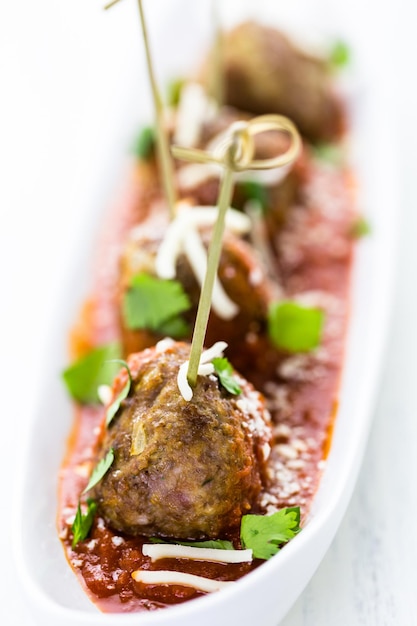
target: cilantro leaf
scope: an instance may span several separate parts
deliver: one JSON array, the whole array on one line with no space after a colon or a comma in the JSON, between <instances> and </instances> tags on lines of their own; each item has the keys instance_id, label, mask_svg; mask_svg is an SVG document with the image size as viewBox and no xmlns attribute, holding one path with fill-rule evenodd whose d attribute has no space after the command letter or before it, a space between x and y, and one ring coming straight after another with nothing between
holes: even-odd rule
<instances>
[{"instance_id":1,"label":"cilantro leaf","mask_svg":"<svg viewBox=\"0 0 417 626\"><path fill-rule=\"evenodd\" d=\"M348 46L345 41L338 40L334 42L334 43L330 51L329 56L329 60L330 66L337 69L345 67L349 64L350 60L350 51Z\"/></svg>"},{"instance_id":2,"label":"cilantro leaf","mask_svg":"<svg viewBox=\"0 0 417 626\"><path fill-rule=\"evenodd\" d=\"M135 155L141 160L147 160L153 155L155 148L156 141L155 130L153 126L147 126L141 129L135 142L133 150Z\"/></svg>"},{"instance_id":3,"label":"cilantro leaf","mask_svg":"<svg viewBox=\"0 0 417 626\"><path fill-rule=\"evenodd\" d=\"M271 515L255 515L249 514L242 517L240 538L241 536L242 547L253 549L253 557L266 560L272 557L279 551L281 546L286 543L296 535L301 529L299 525L300 521L300 511L299 507L291 507L285 508Z\"/></svg>"},{"instance_id":4,"label":"cilantro leaf","mask_svg":"<svg viewBox=\"0 0 417 626\"><path fill-rule=\"evenodd\" d=\"M312 146L313 155L317 159L335 166L342 166L344 162L345 158L344 153L342 149L339 145L332 143L323 143Z\"/></svg>"},{"instance_id":5,"label":"cilantro leaf","mask_svg":"<svg viewBox=\"0 0 417 626\"><path fill-rule=\"evenodd\" d=\"M241 184L241 188L247 200L254 200L258 202L264 214L268 208L269 204L269 197L267 188L259 183L255 181L246 181Z\"/></svg>"},{"instance_id":6,"label":"cilantro leaf","mask_svg":"<svg viewBox=\"0 0 417 626\"><path fill-rule=\"evenodd\" d=\"M286 543L296 535L301 530L300 525L300 507L287 507L271 515L243 515L241 522L241 526L240 537L243 548L253 549L253 557L266 560L270 558L279 551L281 546ZM172 543L185 546L231 550L235 549L231 541L223 540L211 540L199 542L166 541L155 537L150 537L150 543Z\"/></svg>"},{"instance_id":7,"label":"cilantro leaf","mask_svg":"<svg viewBox=\"0 0 417 626\"><path fill-rule=\"evenodd\" d=\"M169 542L155 537L151 537L150 540L151 543L163 543L179 545L192 547L203 548L219 549L228 550L233 550L235 549L231 541L223 540L210 540L198 542L199 541L191 542L187 542L177 541Z\"/></svg>"},{"instance_id":8,"label":"cilantro leaf","mask_svg":"<svg viewBox=\"0 0 417 626\"><path fill-rule=\"evenodd\" d=\"M123 305L123 312L125 323L129 329L148 329L162 333L169 323L168 329L181 332L185 329L185 325L178 325L177 319L180 314L186 311L191 307L191 303L181 284L174 280L166 280L155 278L144 273L140 273L133 277L130 288L125 294Z\"/></svg>"},{"instance_id":9,"label":"cilantro leaf","mask_svg":"<svg viewBox=\"0 0 417 626\"><path fill-rule=\"evenodd\" d=\"M181 97L181 93L183 88L185 84L185 79L181 78L177 78L170 81L167 86L167 102L168 106L173 107L178 107Z\"/></svg>"},{"instance_id":10,"label":"cilantro leaf","mask_svg":"<svg viewBox=\"0 0 417 626\"><path fill-rule=\"evenodd\" d=\"M352 237L356 238L360 238L369 235L371 232L371 228L369 222L363 217L358 217L352 224L350 229L350 233Z\"/></svg>"},{"instance_id":11,"label":"cilantro leaf","mask_svg":"<svg viewBox=\"0 0 417 626\"><path fill-rule=\"evenodd\" d=\"M268 330L269 336L272 342L276 347L293 353L310 351L315 348L320 344L322 330L324 319L324 313L320 309L305 307L293 301L282 301L271 304L268 314Z\"/></svg>"},{"instance_id":12,"label":"cilantro leaf","mask_svg":"<svg viewBox=\"0 0 417 626\"><path fill-rule=\"evenodd\" d=\"M81 505L79 501L75 518L71 528L73 534L72 547L73 549L78 543L88 537L94 518L97 509L97 505L94 500L89 498L87 501L87 511L84 515L81 509Z\"/></svg>"},{"instance_id":13,"label":"cilantro leaf","mask_svg":"<svg viewBox=\"0 0 417 626\"><path fill-rule=\"evenodd\" d=\"M123 388L107 409L106 414L106 427L110 424L119 409L122 402L128 395L132 384L132 377L130 369L126 361L119 359L114 359L110 362L122 364L126 368L128 375L128 379L126 383Z\"/></svg>"},{"instance_id":14,"label":"cilantro leaf","mask_svg":"<svg viewBox=\"0 0 417 626\"><path fill-rule=\"evenodd\" d=\"M103 459L101 459L93 470L88 483L82 494L86 493L100 481L106 473L112 464L114 460L114 451L112 447Z\"/></svg>"},{"instance_id":15,"label":"cilantro leaf","mask_svg":"<svg viewBox=\"0 0 417 626\"><path fill-rule=\"evenodd\" d=\"M230 363L227 358L216 357L212 359L212 363L214 367L216 373L222 386L230 393L234 395L239 395L242 391L242 390L237 380L233 374L233 369Z\"/></svg>"},{"instance_id":16,"label":"cilantro leaf","mask_svg":"<svg viewBox=\"0 0 417 626\"><path fill-rule=\"evenodd\" d=\"M87 404L92 404L100 402L96 391L100 384L111 384L118 368L113 364L105 364L110 360L120 355L120 347L118 343L111 343L94 349L71 365L62 373L62 377L67 388L71 396L80 403Z\"/></svg>"}]
</instances>

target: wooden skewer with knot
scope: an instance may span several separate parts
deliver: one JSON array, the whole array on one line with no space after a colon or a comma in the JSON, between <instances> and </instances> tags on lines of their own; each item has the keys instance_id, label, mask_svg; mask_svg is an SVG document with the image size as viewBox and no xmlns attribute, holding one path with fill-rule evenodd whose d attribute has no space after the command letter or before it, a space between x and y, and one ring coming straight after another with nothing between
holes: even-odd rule
<instances>
[{"instance_id":1,"label":"wooden skewer with knot","mask_svg":"<svg viewBox=\"0 0 417 626\"><path fill-rule=\"evenodd\" d=\"M197 378L211 304L212 292L220 258L225 219L225 215L232 198L234 182L233 178L235 173L250 170L272 169L288 165L294 161L300 153L301 141L299 134L294 124L286 117L272 114L256 117L248 121L237 121L221 134L209 150L172 146L171 150L173 155L178 159L198 163L211 163L219 165L224 169L218 200L218 215L208 253L207 271L201 293L193 335L190 357L187 374L187 381L192 388L196 385ZM271 158L261 160L255 159L255 135L269 131L286 132L290 138L289 146L285 152Z\"/></svg>"}]
</instances>

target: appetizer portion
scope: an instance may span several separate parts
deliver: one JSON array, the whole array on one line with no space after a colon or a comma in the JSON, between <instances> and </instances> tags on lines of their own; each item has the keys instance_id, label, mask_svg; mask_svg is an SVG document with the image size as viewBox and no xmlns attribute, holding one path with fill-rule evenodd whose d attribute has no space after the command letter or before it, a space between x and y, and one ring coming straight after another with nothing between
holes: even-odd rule
<instances>
[{"instance_id":1,"label":"appetizer portion","mask_svg":"<svg viewBox=\"0 0 417 626\"><path fill-rule=\"evenodd\" d=\"M226 105L215 106L204 88L210 57L200 75L201 83L183 81L161 129L146 128L140 135L128 191L110 215L98 245L97 266L90 295L74 325L69 342L74 362L63 374L76 405L74 424L60 476L58 528L69 561L93 601L104 611L139 611L160 608L215 591L233 582L276 554L306 523L330 444L342 366L349 307L349 279L358 219L354 203L354 178L343 157L343 139L347 124L343 103L337 97L328 64L297 49L284 34L254 23L245 23L225 35L223 66ZM159 144L163 130L174 148L171 166L162 168ZM161 171L171 170L172 181L162 186ZM297 122L300 136L283 114Z\"/></svg>"},{"instance_id":2,"label":"appetizer portion","mask_svg":"<svg viewBox=\"0 0 417 626\"><path fill-rule=\"evenodd\" d=\"M131 390L118 414L106 430L100 448L99 458L104 458L110 449L114 450L114 460L110 469L90 492L97 504L98 512L112 528L127 534L193 540L216 539L239 528L242 515L256 508L266 473L266 460L269 455L271 438L270 419L262 398L243 378L234 373L229 376L235 384L236 395L227 391L215 374L200 376L191 400L185 401L178 389L177 378L181 365L189 359L189 345L166 340L158 346L130 356L128 362L131 378ZM112 397L116 397L127 383L128 374L125 368L116 379Z\"/></svg>"},{"instance_id":3,"label":"appetizer portion","mask_svg":"<svg viewBox=\"0 0 417 626\"><path fill-rule=\"evenodd\" d=\"M160 234L143 236L143 225L130 231L121 258L121 271L120 278L121 292L119 301L123 351L126 355L153 345L167 334L176 338L190 340L197 309L208 249L212 234L212 226L217 214L217 208L207 206L193 207L186 205L178 207L177 217L171 224L166 226L166 236L162 238ZM251 222L247 216L230 208L226 216L226 231L224 236L218 271L218 279L213 296L211 313L206 332L206 344L211 345L220 339L228 344L228 357L232 362L242 354L239 344L249 331L257 332L265 327L268 309L274 298L275 285L268 276L263 262L250 243L242 238L251 230ZM167 287L166 280L171 280L171 286L176 285L178 302L182 310L177 310L172 316L166 306L158 322L154 323L143 315L146 288L152 286L161 293ZM250 379L251 363L244 364L242 357L239 370ZM143 314L136 314L138 308Z\"/></svg>"},{"instance_id":4,"label":"appetizer portion","mask_svg":"<svg viewBox=\"0 0 417 626\"><path fill-rule=\"evenodd\" d=\"M307 53L292 43L285 34L253 22L246 22L238 26L224 37L225 102L239 109L257 114L277 112L286 115L292 119L306 139L313 142L328 142L340 138L344 130L345 116L342 102L333 89L331 68L328 61Z\"/></svg>"}]
</instances>

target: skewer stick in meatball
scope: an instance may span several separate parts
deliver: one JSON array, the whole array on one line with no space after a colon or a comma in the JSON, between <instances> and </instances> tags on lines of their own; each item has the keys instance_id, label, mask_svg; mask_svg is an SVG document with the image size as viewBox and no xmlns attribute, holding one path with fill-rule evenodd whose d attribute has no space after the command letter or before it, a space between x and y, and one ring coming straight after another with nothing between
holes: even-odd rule
<instances>
[{"instance_id":1,"label":"skewer stick in meatball","mask_svg":"<svg viewBox=\"0 0 417 626\"><path fill-rule=\"evenodd\" d=\"M249 169L270 169L286 165L297 157L301 146L300 138L296 129L290 120L281 116L266 115L246 122L241 121L231 125L222 142L217 146L214 154L210 155L198 149L185 149L177 147L172 148L175 157L187 160L194 160L198 162L213 162L224 166L224 173L220 189L218 204L218 216L209 250L207 272L200 296L200 300L194 330L187 379L191 388L195 387L197 380L200 358L204 342L211 303L212 294L220 257L226 212L230 204L233 192L234 174ZM253 159L255 147L254 136L259 133L267 131L272 129L288 131L292 140L288 149L285 153L276 157L262 161Z\"/></svg>"}]
</instances>

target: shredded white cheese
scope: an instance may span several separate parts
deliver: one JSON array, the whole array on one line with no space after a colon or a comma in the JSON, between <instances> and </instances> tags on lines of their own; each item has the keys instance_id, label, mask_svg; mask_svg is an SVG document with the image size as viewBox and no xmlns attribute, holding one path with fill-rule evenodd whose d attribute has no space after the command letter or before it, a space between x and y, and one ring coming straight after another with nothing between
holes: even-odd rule
<instances>
[{"instance_id":1,"label":"shredded white cheese","mask_svg":"<svg viewBox=\"0 0 417 626\"><path fill-rule=\"evenodd\" d=\"M201 288L204 281L207 269L207 255L206 250L199 235L195 229L189 228L183 243L185 253L193 271ZM236 316L239 311L239 307L229 298L217 276L216 276L213 287L211 307L220 318L229 320Z\"/></svg>"},{"instance_id":2,"label":"shredded white cheese","mask_svg":"<svg viewBox=\"0 0 417 626\"><path fill-rule=\"evenodd\" d=\"M227 343L223 341L220 341L215 343L212 347L201 354L199 367L198 370L198 375L203 376L214 374L214 366L210 362L214 358L223 356L223 352L227 347ZM180 392L185 401L190 401L193 395L193 391L187 380L187 376L189 361L187 360L180 366L177 377L177 384Z\"/></svg>"},{"instance_id":3,"label":"shredded white cheese","mask_svg":"<svg viewBox=\"0 0 417 626\"><path fill-rule=\"evenodd\" d=\"M160 353L164 352L175 344L175 341L171 338L167 337L157 342L157 343L155 347L156 351L156 352Z\"/></svg>"},{"instance_id":4,"label":"shredded white cheese","mask_svg":"<svg viewBox=\"0 0 417 626\"><path fill-rule=\"evenodd\" d=\"M131 573L133 578L137 582L141 582L147 584L169 584L190 587L206 592L215 592L231 584L234 584L233 581L219 581L200 576L179 572L163 570L156 571L142 570L137 570Z\"/></svg>"},{"instance_id":5,"label":"shredded white cheese","mask_svg":"<svg viewBox=\"0 0 417 626\"><path fill-rule=\"evenodd\" d=\"M233 550L210 548L204 548L174 544L143 544L142 551L145 556L149 556L153 562L165 558L176 558L203 561L226 563L236 563L251 562L253 557L251 549L241 550Z\"/></svg>"},{"instance_id":6,"label":"shredded white cheese","mask_svg":"<svg viewBox=\"0 0 417 626\"><path fill-rule=\"evenodd\" d=\"M199 143L203 123L212 117L215 112L215 105L207 96L202 86L197 83L188 83L181 89L181 96L177 112L176 125L174 136L174 142L183 147L194 147Z\"/></svg>"},{"instance_id":7,"label":"shredded white cheese","mask_svg":"<svg viewBox=\"0 0 417 626\"><path fill-rule=\"evenodd\" d=\"M125 541L122 537L118 536L113 536L111 540L112 544L116 547L118 547L124 543Z\"/></svg>"},{"instance_id":8,"label":"shredded white cheese","mask_svg":"<svg viewBox=\"0 0 417 626\"><path fill-rule=\"evenodd\" d=\"M182 250L183 231L186 224L183 216L186 210L181 211L182 204L178 204L176 208L177 210L177 216L171 222L166 230L164 238L158 248L155 264L156 273L159 278L167 279L171 279L175 278L176 272L176 261Z\"/></svg>"},{"instance_id":9,"label":"shredded white cheese","mask_svg":"<svg viewBox=\"0 0 417 626\"><path fill-rule=\"evenodd\" d=\"M164 237L158 249L156 260L156 272L159 278L171 279L175 277L176 271L176 261L179 255L183 250L183 243L190 229L196 229L213 226L217 218L218 210L217 206L197 206L191 207L187 204L183 202L177 205L177 214L174 220L169 224ZM234 209L229 208L225 217L225 228L230 231L240 235L250 232L251 226L251 221L248 216Z\"/></svg>"},{"instance_id":10,"label":"shredded white cheese","mask_svg":"<svg viewBox=\"0 0 417 626\"><path fill-rule=\"evenodd\" d=\"M192 208L188 208L187 220L192 224L198 228L213 226L217 218L218 212L218 206L193 206ZM225 228L236 234L243 235L250 232L251 226L251 222L247 215L229 206L225 218Z\"/></svg>"},{"instance_id":11,"label":"shredded white cheese","mask_svg":"<svg viewBox=\"0 0 417 626\"><path fill-rule=\"evenodd\" d=\"M207 267L207 253L196 229L213 226L217 218L218 210L215 206L204 207L200 206L192 207L183 202L177 206L177 216L170 224L160 245L157 254L155 264L156 273L159 278L170 279L175 278L177 257L183 252L186 256L201 287L203 283ZM238 313L239 309L235 303L230 299L217 278L213 287L212 308L221 319L231 319ZM251 221L247 216L236 210L229 208L225 218L225 228L237 234L244 234L250 231Z\"/></svg>"},{"instance_id":12,"label":"shredded white cheese","mask_svg":"<svg viewBox=\"0 0 417 626\"><path fill-rule=\"evenodd\" d=\"M200 360L200 364L207 363L218 357L222 357L224 351L229 345L224 341L218 341L210 348L202 352Z\"/></svg>"},{"instance_id":13,"label":"shredded white cheese","mask_svg":"<svg viewBox=\"0 0 417 626\"><path fill-rule=\"evenodd\" d=\"M263 458L265 461L269 458L271 451L271 447L268 443L264 443L261 449L262 451Z\"/></svg>"}]
</instances>

